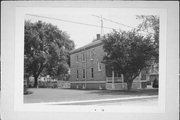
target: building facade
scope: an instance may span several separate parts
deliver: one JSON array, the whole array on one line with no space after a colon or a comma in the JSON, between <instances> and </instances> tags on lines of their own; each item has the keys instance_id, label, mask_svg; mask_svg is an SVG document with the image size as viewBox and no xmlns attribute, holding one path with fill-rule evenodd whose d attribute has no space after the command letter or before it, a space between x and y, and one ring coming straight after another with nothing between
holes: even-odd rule
<instances>
[{"instance_id":1,"label":"building facade","mask_svg":"<svg viewBox=\"0 0 180 120\"><path fill-rule=\"evenodd\" d=\"M125 89L128 87L127 86L123 79L123 75L115 73L114 71L109 72L109 70L102 62L105 53L103 49L103 44L101 39L98 37L96 38L98 39L89 44L80 48L74 50L70 52L70 80L71 88L78 89L112 89L110 90L117 89L115 90ZM146 87L145 85L146 81L142 79L141 75L135 79L133 83L132 88L142 88Z\"/></svg>"}]
</instances>

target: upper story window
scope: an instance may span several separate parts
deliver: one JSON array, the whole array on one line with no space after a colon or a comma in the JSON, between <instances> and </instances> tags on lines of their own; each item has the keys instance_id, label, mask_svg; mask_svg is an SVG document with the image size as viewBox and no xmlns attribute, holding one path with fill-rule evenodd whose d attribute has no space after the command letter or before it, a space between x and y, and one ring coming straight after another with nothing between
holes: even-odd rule
<instances>
[{"instance_id":1,"label":"upper story window","mask_svg":"<svg viewBox=\"0 0 180 120\"><path fill-rule=\"evenodd\" d=\"M85 61L85 53L83 51L82 56L82 61Z\"/></svg>"},{"instance_id":2,"label":"upper story window","mask_svg":"<svg viewBox=\"0 0 180 120\"><path fill-rule=\"evenodd\" d=\"M158 74L159 73L159 69L158 64L155 63L151 65L150 69L149 73L150 71L150 74Z\"/></svg>"},{"instance_id":3,"label":"upper story window","mask_svg":"<svg viewBox=\"0 0 180 120\"><path fill-rule=\"evenodd\" d=\"M98 61L98 71L101 71L102 69L101 64L102 63Z\"/></svg>"},{"instance_id":4,"label":"upper story window","mask_svg":"<svg viewBox=\"0 0 180 120\"><path fill-rule=\"evenodd\" d=\"M79 61L79 57L77 53L76 58L77 63Z\"/></svg>"},{"instance_id":5,"label":"upper story window","mask_svg":"<svg viewBox=\"0 0 180 120\"><path fill-rule=\"evenodd\" d=\"M91 52L90 50L90 60L93 60L94 58L94 48Z\"/></svg>"}]
</instances>

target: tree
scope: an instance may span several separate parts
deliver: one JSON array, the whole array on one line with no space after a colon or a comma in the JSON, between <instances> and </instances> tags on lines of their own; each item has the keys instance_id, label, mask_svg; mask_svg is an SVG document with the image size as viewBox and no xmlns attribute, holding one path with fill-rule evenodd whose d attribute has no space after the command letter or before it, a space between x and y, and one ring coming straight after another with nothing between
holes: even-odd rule
<instances>
[{"instance_id":1,"label":"tree","mask_svg":"<svg viewBox=\"0 0 180 120\"><path fill-rule=\"evenodd\" d=\"M53 76L66 73L69 67L68 63L69 59L69 51L73 49L74 49L74 42L72 41L67 33L62 31L58 29L58 27L51 24L40 21L33 23L29 21L25 21L25 35L24 56L24 71L25 75L31 75L35 78L34 87L37 87L38 83L38 81L37 80L40 74L45 74ZM66 64L66 66L62 67L63 64Z\"/></svg>"},{"instance_id":2,"label":"tree","mask_svg":"<svg viewBox=\"0 0 180 120\"><path fill-rule=\"evenodd\" d=\"M118 31L113 31L113 32L106 35L103 40L103 46L104 50L107 54L104 56L103 61L104 64L116 72L120 73L124 75L124 79L127 84L128 91L130 91L132 86L133 80L138 76L142 69L143 69L150 65L149 62L149 61L152 57L156 55L156 52L154 48L154 42L149 36L145 37L144 37L139 34L134 30L129 32L122 31L116 32Z\"/></svg>"},{"instance_id":3,"label":"tree","mask_svg":"<svg viewBox=\"0 0 180 120\"><path fill-rule=\"evenodd\" d=\"M150 35L152 36L152 38L154 41L155 51L156 49L157 55L155 56L156 62L159 62L159 25L160 27L159 22L160 24L159 20L159 16L155 15L138 15L135 17L143 22L140 24L139 23L138 30L139 31L147 31L149 33L154 33Z\"/></svg>"}]
</instances>

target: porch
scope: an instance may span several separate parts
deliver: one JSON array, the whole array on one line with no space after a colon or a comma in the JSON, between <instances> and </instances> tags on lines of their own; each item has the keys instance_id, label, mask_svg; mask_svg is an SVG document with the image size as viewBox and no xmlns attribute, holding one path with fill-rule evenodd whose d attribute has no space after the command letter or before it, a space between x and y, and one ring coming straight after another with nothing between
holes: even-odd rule
<instances>
[{"instance_id":1,"label":"porch","mask_svg":"<svg viewBox=\"0 0 180 120\"><path fill-rule=\"evenodd\" d=\"M114 76L110 77L106 77L106 89L109 90L126 90L127 88L127 83L125 82L124 81L123 75L120 76L122 77L112 77ZM138 76L133 80L132 89L139 89L146 88L147 86L147 81L148 81L147 77L144 79L142 79L141 74Z\"/></svg>"}]
</instances>

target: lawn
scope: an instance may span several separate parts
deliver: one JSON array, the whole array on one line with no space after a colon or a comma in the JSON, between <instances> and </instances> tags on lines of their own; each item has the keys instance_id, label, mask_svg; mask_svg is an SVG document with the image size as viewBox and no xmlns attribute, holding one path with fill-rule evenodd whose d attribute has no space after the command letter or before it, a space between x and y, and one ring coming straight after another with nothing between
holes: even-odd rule
<instances>
[{"instance_id":1,"label":"lawn","mask_svg":"<svg viewBox=\"0 0 180 120\"><path fill-rule=\"evenodd\" d=\"M49 102L60 102L71 101L88 100L104 99L115 98L133 97L138 96L147 96L158 95L158 89L153 89L135 90L130 92L124 91L119 91L101 90L86 90L68 89L60 89L42 88L35 88L27 90L33 93L32 94L24 95L24 103L32 103Z\"/></svg>"}]
</instances>

